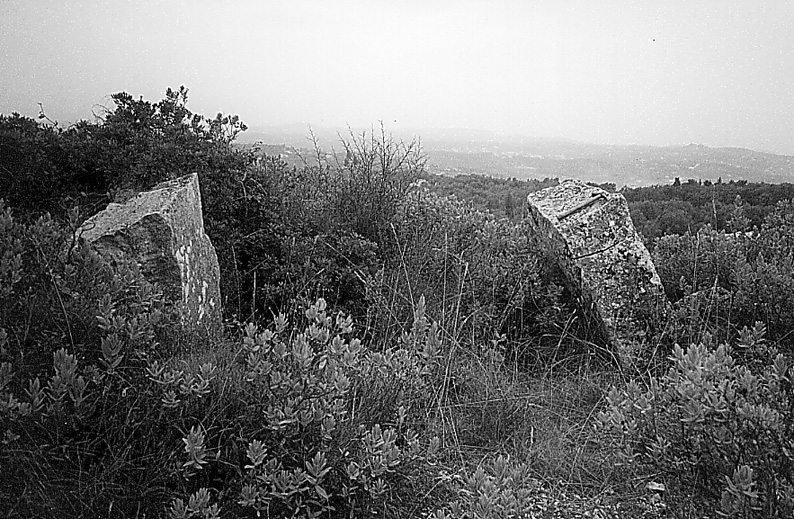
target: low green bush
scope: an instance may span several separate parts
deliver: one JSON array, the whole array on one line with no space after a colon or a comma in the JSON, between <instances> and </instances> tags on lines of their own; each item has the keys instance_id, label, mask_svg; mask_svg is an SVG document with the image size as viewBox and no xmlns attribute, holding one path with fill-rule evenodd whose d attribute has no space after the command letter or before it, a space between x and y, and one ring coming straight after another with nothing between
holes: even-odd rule
<instances>
[{"instance_id":1,"label":"low green bush","mask_svg":"<svg viewBox=\"0 0 794 519\"><path fill-rule=\"evenodd\" d=\"M436 510L431 517L435 519L504 519L529 516L531 510L539 508L534 505L538 498L533 492L539 488L538 481L530 477L530 472L527 466L500 455L495 459L488 461L471 472L464 475L457 493L459 499L453 500L447 508Z\"/></svg>"},{"instance_id":2,"label":"low green bush","mask_svg":"<svg viewBox=\"0 0 794 519\"><path fill-rule=\"evenodd\" d=\"M174 499L171 509L172 518L212 512L217 504L239 516L345 516L351 513L375 513L395 506L395 496L416 491L410 487L411 475L426 470L438 446L438 441L420 442L421 423L416 418L432 393L430 384L440 352L436 329L421 315L403 345L380 352L368 352L359 340L350 337L353 319L329 316L322 298L305 311L305 327L291 326L282 314L271 328L262 330L247 324L236 364L211 380L216 367L206 363L193 373L154 362L147 370L149 377L162 388L162 404L174 424L186 433L170 455L185 478L181 492L189 499ZM213 476L233 466L234 476L213 490ZM223 386L236 371L242 376L230 385ZM215 504L211 506L206 496L212 496Z\"/></svg>"},{"instance_id":3,"label":"low green bush","mask_svg":"<svg viewBox=\"0 0 794 519\"><path fill-rule=\"evenodd\" d=\"M665 236L657 241L653 256L657 269L676 310L668 327L668 337L683 343L698 342L703 333L707 332L723 341L733 340L743 326L752 327L757 320L766 323L769 339L777 342L784 351L790 352L793 344L790 331L794 326L794 251L790 237L794 231L794 207L791 202L782 202L768 215L762 227L752 232L729 233L713 231L708 226L693 234Z\"/></svg>"},{"instance_id":4,"label":"low green bush","mask_svg":"<svg viewBox=\"0 0 794 519\"><path fill-rule=\"evenodd\" d=\"M682 510L687 494L700 498L704 510L718 508L727 517L789 517L794 510L794 389L791 362L764 341L765 328L759 322L753 329L744 328L735 349L723 344L715 348L707 344L693 345L685 350L676 345L671 359L672 365L665 376L651 379L647 388L632 380L624 390L611 389L607 409L599 416L602 426L622 441L625 448L623 463L649 466L667 487L670 504Z\"/></svg>"},{"instance_id":5,"label":"low green bush","mask_svg":"<svg viewBox=\"0 0 794 519\"><path fill-rule=\"evenodd\" d=\"M148 458L161 430L149 422L153 403L145 392L146 380L143 370L149 357L158 353L158 339L173 319L159 291L143 279L133 264L109 263L75 235L76 214L72 214L71 225L62 225L45 216L29 224L16 221L0 201L0 398L0 472L0 493L6 496L0 508L25 516L39 516L50 510L90 510L96 507L106 510L109 502L126 507L138 492L143 497L161 481L160 465ZM107 494L110 489L116 489L112 500Z\"/></svg>"},{"instance_id":6,"label":"low green bush","mask_svg":"<svg viewBox=\"0 0 794 519\"><path fill-rule=\"evenodd\" d=\"M54 510L85 517L112 515L160 515L167 507L173 517L216 516L222 511L238 516L276 515L335 516L392 510L409 501L431 471L439 440L427 439L424 420L433 401L441 351L439 332L418 306L412 328L388 348L373 353L353 336L353 318L330 314L321 298L290 324L282 314L268 330L247 324L239 340L223 339L181 347L176 325L157 288L146 283L132 265L110 263L73 235L74 229L44 218L29 224L14 221L9 210L0 207L0 395L0 492L4 497L0 512L37 517Z\"/></svg>"},{"instance_id":7,"label":"low green bush","mask_svg":"<svg viewBox=\"0 0 794 519\"><path fill-rule=\"evenodd\" d=\"M676 302L691 293L710 289L715 286L728 290L732 289L734 265L743 252L736 237L721 231L716 231L707 226L694 233L687 232L681 235L665 235L656 241L653 253L653 260L670 301Z\"/></svg>"}]
</instances>

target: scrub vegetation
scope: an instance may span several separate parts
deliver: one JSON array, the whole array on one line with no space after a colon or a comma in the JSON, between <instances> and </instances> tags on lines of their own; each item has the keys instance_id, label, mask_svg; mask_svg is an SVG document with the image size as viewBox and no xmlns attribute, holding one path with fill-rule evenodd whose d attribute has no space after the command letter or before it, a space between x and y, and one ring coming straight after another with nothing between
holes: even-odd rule
<instances>
[{"instance_id":1,"label":"scrub vegetation","mask_svg":"<svg viewBox=\"0 0 794 519\"><path fill-rule=\"evenodd\" d=\"M527 192L553 184L555 179L529 182L436 177L428 173L419 143L396 141L383 128L344 137L333 155L317 148L301 168L233 142L246 126L235 116L203 117L187 109L188 90L183 87L152 103L121 92L98 118L63 128L48 119L0 114L0 445L0 515L11 517L427 517L440 518L592 517L790 517L794 508L794 341L794 209L786 186L680 184L627 193L674 307L666 322L637 349L658 351L651 362L617 366L588 337L567 294L520 223ZM206 229L218 252L225 321L223 333L185 335L158 287L144 280L135 265L103 258L74 233L81 223L112 200L194 171L200 176ZM700 215L674 194L694 197L698 188L712 190L712 213ZM700 219L688 225L671 225L680 218Z\"/></svg>"}]
</instances>

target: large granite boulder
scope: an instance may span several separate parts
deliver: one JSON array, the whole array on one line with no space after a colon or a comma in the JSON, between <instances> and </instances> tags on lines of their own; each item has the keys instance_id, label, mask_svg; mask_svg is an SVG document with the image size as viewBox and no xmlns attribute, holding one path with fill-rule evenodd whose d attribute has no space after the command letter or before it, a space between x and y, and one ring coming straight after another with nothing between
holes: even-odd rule
<instances>
[{"instance_id":1,"label":"large granite boulder","mask_svg":"<svg viewBox=\"0 0 794 519\"><path fill-rule=\"evenodd\" d=\"M144 276L161 287L166 297L178 310L183 327L189 331L216 331L221 321L219 278L219 267L216 252L204 230L202 207L198 176L194 174L160 184L149 191L140 193L123 203L112 203L104 210L85 222L78 232L102 254L114 258L130 259L136 262Z\"/></svg>"},{"instance_id":2,"label":"large granite boulder","mask_svg":"<svg viewBox=\"0 0 794 519\"><path fill-rule=\"evenodd\" d=\"M639 354L635 349L643 344L644 333L659 324L669 305L661 282L649 253L633 225L625 198L620 193L611 193L575 180L567 180L556 186L533 193L528 196L528 216L524 222L531 239L557 267L567 288L579 307L594 340L606 346L623 362Z\"/></svg>"}]
</instances>

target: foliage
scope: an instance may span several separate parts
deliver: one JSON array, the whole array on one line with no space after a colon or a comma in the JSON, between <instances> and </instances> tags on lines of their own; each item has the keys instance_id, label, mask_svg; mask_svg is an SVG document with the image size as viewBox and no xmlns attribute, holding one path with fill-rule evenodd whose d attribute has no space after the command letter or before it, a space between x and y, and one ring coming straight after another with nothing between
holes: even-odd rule
<instances>
[{"instance_id":1,"label":"foliage","mask_svg":"<svg viewBox=\"0 0 794 519\"><path fill-rule=\"evenodd\" d=\"M206 118L187 109L188 89L181 87L175 91L168 88L164 100L154 103L136 99L124 92L111 95L115 106L98 115L95 122L81 121L65 129L52 124L41 124L17 114L0 117L0 160L4 165L0 173L0 183L8 188L4 196L14 210L38 215L48 212L58 215L63 214L65 207L104 196L123 197L123 192L149 188L159 182L196 172L216 189L203 189L208 212L214 213L221 202L216 196L237 188L237 176L251 160L251 156L230 146L238 133L247 129L237 116L218 115L214 118Z\"/></svg>"},{"instance_id":2,"label":"foliage","mask_svg":"<svg viewBox=\"0 0 794 519\"><path fill-rule=\"evenodd\" d=\"M702 182L691 179L686 182L671 185L621 189L621 193L626 197L634 224L650 245L657 238L671 234L696 233L706 225L710 225L713 229L731 231L748 230L762 225L766 216L773 212L777 203L794 197L794 184L771 184L736 181L713 183L709 181ZM746 223L742 229L732 227L738 198Z\"/></svg>"},{"instance_id":3,"label":"foliage","mask_svg":"<svg viewBox=\"0 0 794 519\"><path fill-rule=\"evenodd\" d=\"M668 235L657 240L653 253L653 260L668 297L672 301L678 301L687 294L717 287L727 290L732 289L734 278L734 268L741 254L737 237L721 231L715 231L708 226L695 233L686 232L680 235Z\"/></svg>"},{"instance_id":4,"label":"foliage","mask_svg":"<svg viewBox=\"0 0 794 519\"><path fill-rule=\"evenodd\" d=\"M624 187L619 191L627 200L635 227L644 237L649 248L658 237L674 234L695 233L708 224L714 229L727 231L748 230L762 225L766 216L773 212L777 203L794 197L794 184L772 184L737 181L712 183L691 179L677 185L640 187L636 188ZM478 210L489 211L497 216L519 219L523 216L522 208L529 193L558 184L558 179L526 180L493 178L480 175L464 175L450 176L429 174L425 177L432 192L447 196L452 195L472 203ZM739 196L746 225L741 229L732 227L737 201ZM602 184L598 186L609 191L614 191L614 184Z\"/></svg>"},{"instance_id":5,"label":"foliage","mask_svg":"<svg viewBox=\"0 0 794 519\"><path fill-rule=\"evenodd\" d=\"M351 133L349 140L342 140L345 156L341 164L337 163L332 178L331 207L334 220L341 227L352 231L382 246L391 236L389 225L397 213L402 199L407 189L424 171L426 159L422 152L419 142L415 140L408 143L394 140L381 125L379 133L371 132L357 137Z\"/></svg>"},{"instance_id":6,"label":"foliage","mask_svg":"<svg viewBox=\"0 0 794 519\"><path fill-rule=\"evenodd\" d=\"M234 230L242 236L236 256L236 270L244 300L250 294L252 306L261 316L286 311L293 300L309 301L321 295L336 307L363 317L365 313L365 282L381 267L390 250L392 222L409 183L423 171L424 159L418 143L396 141L382 129L378 135L350 135L349 140L342 140L344 160L334 155L330 160L317 146L315 163L300 169L293 169L269 159L257 162L249 171L251 185L246 195L258 209L240 218ZM258 280L256 295L252 290L254 274Z\"/></svg>"},{"instance_id":7,"label":"foliage","mask_svg":"<svg viewBox=\"0 0 794 519\"><path fill-rule=\"evenodd\" d=\"M94 169L92 152L83 145L88 139L84 138L84 126L80 125L67 129L38 123L34 120L15 113L9 116L0 114L0 184L2 188L0 194L10 206L23 215L29 214L40 215L45 213L64 214L67 207L78 201L85 206L93 206L101 204L107 188L104 178Z\"/></svg>"},{"instance_id":8,"label":"foliage","mask_svg":"<svg viewBox=\"0 0 794 519\"><path fill-rule=\"evenodd\" d=\"M370 297L372 301L370 322L389 328L409 320L418 294L426 294L428 312L439 320L441 328L452 337L462 337L487 342L503 335L512 342L528 341L564 320L562 303L558 300L559 288L545 284L541 278L538 260L528 248L527 239L516 225L475 209L466 203L418 188L404 198L394 225L394 248L384 269L371 286Z\"/></svg>"},{"instance_id":9,"label":"foliage","mask_svg":"<svg viewBox=\"0 0 794 519\"><path fill-rule=\"evenodd\" d=\"M458 494L459 498L451 502L448 508L436 511L432 519L451 519L455 518L492 519L522 517L535 507L533 492L538 483L530 477L528 467L524 464L511 461L509 457L498 456L497 458L477 467L474 472L465 474Z\"/></svg>"},{"instance_id":10,"label":"foliage","mask_svg":"<svg viewBox=\"0 0 794 519\"><path fill-rule=\"evenodd\" d=\"M678 309L677 317L670 321L676 331L671 335L678 340L697 342L705 331L726 341L735 335L735 330L759 320L765 322L771 339L779 342L786 351L790 351L791 337L790 331L794 325L794 270L792 242L794 206L789 202L781 202L767 217L761 228L753 232L717 232L707 227L696 233L666 236L658 240L653 254L653 258L667 293Z\"/></svg>"},{"instance_id":11,"label":"foliage","mask_svg":"<svg viewBox=\"0 0 794 519\"><path fill-rule=\"evenodd\" d=\"M185 423L182 454L174 453L186 480L185 494L193 496L206 491L213 480L207 475L232 465L236 474L217 492L218 500L239 515L302 516L306 517L339 516L383 509L390 506L385 497L402 491L405 476L420 469L438 448L437 439L423 446L411 421L421 403L441 350L436 330L419 314L413 332L402 346L378 353L367 351L358 339L348 338L353 328L352 319L328 315L325 301L320 299L305 311L306 325L299 334L281 314L272 327L262 331L252 324L246 326L241 350L235 356L242 364L242 378L228 394L220 394L218 381L228 375L219 374L204 393L182 390L186 372L156 362L148 367L149 378L162 387L164 406L175 423ZM203 509L176 498L171 507L171 517L189 517ZM228 449L211 449L209 445L238 445L246 460L238 462ZM208 412L217 408L224 409L221 418ZM203 367L208 374L213 367Z\"/></svg>"},{"instance_id":12,"label":"foliage","mask_svg":"<svg viewBox=\"0 0 794 519\"><path fill-rule=\"evenodd\" d=\"M187 108L188 90L181 86L178 90L167 89L164 99L155 103L131 97L126 91L111 95L114 107L105 109L93 122L81 121L65 129L53 124L41 124L17 114L0 117L0 182L6 202L24 219L32 219L47 212L59 220L64 219L68 208L80 205L83 220L99 211L110 201L124 201L135 192L153 187L157 183L191 173L199 173L206 229L218 252L222 277L222 292L227 302L241 299L235 258L243 253L245 236L262 223L268 209L258 199L249 196L261 178L248 170L254 159L252 153L236 148L233 143L238 134L247 128L237 117L218 114L214 119L193 113ZM269 160L270 169L286 169L283 163Z\"/></svg>"},{"instance_id":13,"label":"foliage","mask_svg":"<svg viewBox=\"0 0 794 519\"><path fill-rule=\"evenodd\" d=\"M266 510L277 515L363 512L390 509L395 494L415 492L406 476L427 469L438 447L437 440L421 442L419 416L427 402L441 347L437 328L419 311L411 331L399 344L378 353L367 351L359 340L351 338L353 319L329 316L322 298L305 312L305 325L299 334L281 315L267 331L248 324L238 348L213 345L173 356L180 348L156 343L162 327L169 323L158 292L125 264L110 264L81 241L70 244L74 230L44 218L30 224L16 222L5 208L0 223L3 256L0 265L0 432L0 465L5 476L0 484L4 512L33 516L68 509L81 516L100 516L115 508L122 516L137 513L158 514L167 504L172 517L215 517L228 508L248 517Z\"/></svg>"},{"instance_id":14,"label":"foliage","mask_svg":"<svg viewBox=\"0 0 794 519\"><path fill-rule=\"evenodd\" d=\"M11 497L2 506L33 517L51 510L85 509L109 504L106 485L124 484L124 491L117 493L115 500L120 506L136 492L145 495L149 486L158 480L157 464L148 459L148 438L142 438L138 427L149 413L145 397L138 392L144 379L141 369L149 355L153 354L163 327L171 321L158 291L143 279L133 266L107 262L85 243L74 238L75 213L71 214L72 227L59 225L45 216L28 225L12 219L11 212L0 205L0 340L0 461L3 473L0 492ZM82 492L60 491L65 487Z\"/></svg>"},{"instance_id":15,"label":"foliage","mask_svg":"<svg viewBox=\"0 0 794 519\"><path fill-rule=\"evenodd\" d=\"M624 462L650 465L661 477L674 496L684 495L692 489L712 507L719 501L722 514L729 517L789 517L794 509L794 479L792 451L794 444L791 363L764 342L765 327L758 322L752 329L744 328L734 354L726 343L714 348L703 343L685 349L675 346L668 373L659 379L653 378L647 388L632 380L624 390L611 389L608 399L608 408L600 416L602 425L623 439L625 447Z\"/></svg>"},{"instance_id":16,"label":"foliage","mask_svg":"<svg viewBox=\"0 0 794 519\"><path fill-rule=\"evenodd\" d=\"M520 180L516 178L506 179L474 174L450 176L429 174L425 176L427 182L428 189L434 193L444 196L452 196L471 203L477 210L490 212L498 217L503 217L515 221L520 221L524 216L527 197L530 193L559 184L559 179L555 178Z\"/></svg>"},{"instance_id":17,"label":"foliage","mask_svg":"<svg viewBox=\"0 0 794 519\"><path fill-rule=\"evenodd\" d=\"M135 266L121 262L111 265L83 241L75 238L77 214L71 211L70 225L64 226L45 216L30 224L18 223L0 201L0 242L3 252L0 274L3 285L0 294L0 311L1 321L11 343L12 361L21 376L36 375L48 364L54 351L53 344L68 346L72 353L91 363L110 360L102 355L119 348L120 334L125 334L124 341L131 340L130 349L117 353L123 356L131 354L136 348L151 346L155 330L165 321L160 293L140 276Z\"/></svg>"},{"instance_id":18,"label":"foliage","mask_svg":"<svg viewBox=\"0 0 794 519\"><path fill-rule=\"evenodd\" d=\"M268 516L339 517L404 514L421 506L441 517L510 517L536 509L540 490L530 471L594 493L641 474L661 473L672 507L692 493L727 516L784 516L792 512L792 374L789 367L794 321L794 209L791 185L679 182L672 186L623 190L638 228L655 243L654 261L675 307L660 341L702 343L685 350L674 347L668 372L644 385L638 379L611 390L598 433L591 427L596 409L603 405L604 382L593 379L589 359L559 357L568 344L586 344L571 335L573 317L561 291L518 225L527 193L558 182L428 175L419 142L398 142L383 130L343 138L341 153L320 151L301 168L235 146L234 139L246 126L235 116L203 117L188 110L184 86L154 104L121 92L96 120L64 128L18 116L0 116L0 184L16 216L0 204L0 473L1 513L34 516L60 511L77 516L168 514L173 517ZM200 174L207 230L220 255L225 312L253 322L208 343L180 336L157 288L144 281L133 264L106 261L73 234L81 220L112 199L123 200L136 190L194 171ZM484 448L495 455L459 477L443 476L441 462L458 468ZM610 463L615 444L625 448L626 471ZM430 503L435 492L454 492L449 504ZM549 369L538 378L526 373L527 365ZM550 374L577 364L576 373Z\"/></svg>"},{"instance_id":19,"label":"foliage","mask_svg":"<svg viewBox=\"0 0 794 519\"><path fill-rule=\"evenodd\" d=\"M91 135L99 144L98 149L102 154L99 159L108 184L115 188L128 188L145 189L159 182L196 172L203 178L210 176L208 184L222 184L224 175L234 177L234 172L246 167L248 156L229 147L238 134L247 129L237 116L225 116L220 113L214 118L206 118L187 109L188 89L183 86L177 90L167 89L163 100L153 103L141 99L136 101L130 94L123 92L110 96L116 106L104 114L100 124L91 127Z\"/></svg>"}]
</instances>

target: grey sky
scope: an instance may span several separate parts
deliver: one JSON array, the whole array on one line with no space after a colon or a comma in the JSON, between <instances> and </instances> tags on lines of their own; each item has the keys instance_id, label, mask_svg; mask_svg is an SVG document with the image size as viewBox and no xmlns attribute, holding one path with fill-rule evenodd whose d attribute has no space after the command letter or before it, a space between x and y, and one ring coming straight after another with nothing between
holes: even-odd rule
<instances>
[{"instance_id":1,"label":"grey sky","mask_svg":"<svg viewBox=\"0 0 794 519\"><path fill-rule=\"evenodd\" d=\"M366 0L344 1L81 1L0 0L0 113L36 114L41 101L50 117L66 122L89 117L94 104L109 104L108 95L123 90L150 100L160 100L166 87L189 86L191 109L201 113L238 113L249 126L299 122L331 126L368 126L382 119L389 128L465 127L605 143L681 144L693 142L716 146L739 146L794 155L794 2L665 0L649 1Z\"/></svg>"}]
</instances>

